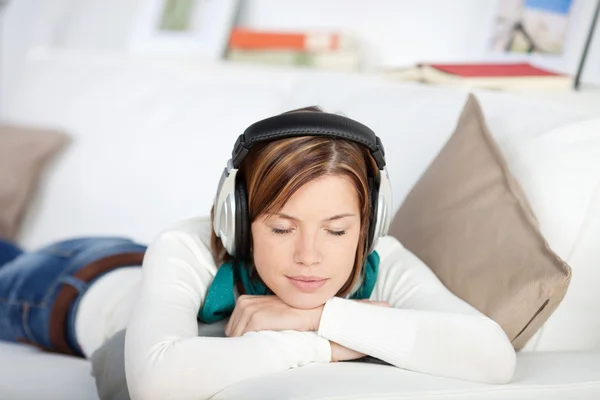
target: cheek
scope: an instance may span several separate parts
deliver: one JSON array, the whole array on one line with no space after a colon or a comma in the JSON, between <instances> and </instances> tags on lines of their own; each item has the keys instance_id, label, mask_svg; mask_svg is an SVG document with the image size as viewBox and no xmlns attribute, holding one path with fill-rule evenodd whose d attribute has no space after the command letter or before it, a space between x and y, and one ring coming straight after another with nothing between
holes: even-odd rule
<instances>
[{"instance_id":1,"label":"cheek","mask_svg":"<svg viewBox=\"0 0 600 400\"><path fill-rule=\"evenodd\" d=\"M343 285L351 273L354 265L355 258L359 237L359 233L347 235L341 238L335 238L330 245L326 248L327 253L326 258L339 275Z\"/></svg>"},{"instance_id":2,"label":"cheek","mask_svg":"<svg viewBox=\"0 0 600 400\"><path fill-rule=\"evenodd\" d=\"M259 273L263 280L268 281L270 275L274 275L277 271L281 270L283 266L288 265L290 256L288 253L289 246L284 245L279 238L271 234L270 230L267 231L265 228L252 226L253 244L253 255L254 263Z\"/></svg>"}]
</instances>

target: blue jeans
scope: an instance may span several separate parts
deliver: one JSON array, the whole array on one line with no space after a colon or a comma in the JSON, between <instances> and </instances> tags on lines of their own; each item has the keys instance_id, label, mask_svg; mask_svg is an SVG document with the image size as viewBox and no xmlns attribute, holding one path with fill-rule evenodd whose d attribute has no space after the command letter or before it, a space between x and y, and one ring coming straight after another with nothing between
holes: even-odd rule
<instances>
[{"instance_id":1,"label":"blue jeans","mask_svg":"<svg viewBox=\"0 0 600 400\"><path fill-rule=\"evenodd\" d=\"M24 252L12 243L0 240L0 340L32 344L47 351L63 353L83 357L83 353L77 341L75 330L75 315L78 303L88 287L104 274L117 268L141 264L147 247L125 238L115 237L83 237L57 242L33 252Z\"/></svg>"}]
</instances>

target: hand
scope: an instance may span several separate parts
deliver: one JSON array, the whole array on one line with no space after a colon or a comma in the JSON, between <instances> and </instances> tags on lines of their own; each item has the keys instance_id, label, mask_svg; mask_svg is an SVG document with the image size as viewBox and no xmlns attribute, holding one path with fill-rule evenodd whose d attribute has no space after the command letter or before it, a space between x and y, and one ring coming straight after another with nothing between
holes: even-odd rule
<instances>
[{"instance_id":1,"label":"hand","mask_svg":"<svg viewBox=\"0 0 600 400\"><path fill-rule=\"evenodd\" d=\"M350 349L335 342L330 341L331 349L331 362L335 362L353 360L361 358L367 355L357 351ZM377 306L390 307L390 305L388 302L380 301L373 301L366 299L362 300L355 300L355 301L368 304Z\"/></svg>"},{"instance_id":2,"label":"hand","mask_svg":"<svg viewBox=\"0 0 600 400\"><path fill-rule=\"evenodd\" d=\"M323 310L323 306L307 310L294 308L286 304L276 296L259 296L243 295L238 298L233 312L228 322L225 327L225 334L229 337L243 336L246 332L255 332L264 330L285 331L283 330L308 331L314 331L318 330L321 316Z\"/></svg>"},{"instance_id":3,"label":"hand","mask_svg":"<svg viewBox=\"0 0 600 400\"><path fill-rule=\"evenodd\" d=\"M352 350L333 341L329 341L331 348L331 362L335 362L353 360L367 356L365 354Z\"/></svg>"},{"instance_id":4,"label":"hand","mask_svg":"<svg viewBox=\"0 0 600 400\"><path fill-rule=\"evenodd\" d=\"M368 299L363 299L361 300L354 300L354 301L363 303L367 303L371 305L387 307L391 307L390 306L389 302L383 301L372 301Z\"/></svg>"}]
</instances>

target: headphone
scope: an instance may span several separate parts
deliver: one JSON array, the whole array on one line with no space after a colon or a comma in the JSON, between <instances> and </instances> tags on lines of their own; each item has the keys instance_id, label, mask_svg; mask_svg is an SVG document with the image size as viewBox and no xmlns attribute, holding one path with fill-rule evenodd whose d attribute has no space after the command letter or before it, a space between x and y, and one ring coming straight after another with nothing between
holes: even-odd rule
<instances>
[{"instance_id":1,"label":"headphone","mask_svg":"<svg viewBox=\"0 0 600 400\"><path fill-rule=\"evenodd\" d=\"M300 136L318 136L351 141L366 147L376 162L379 172L375 177L369 171L369 200L370 204L369 227L366 246L367 254L371 253L375 247L379 238L387 234L392 216L392 191L386 166L384 148L381 141L370 128L352 119L336 114L321 112L294 112L294 113L282 114L261 120L249 126L237 139L232 152L232 156L228 161L220 179L214 203L213 231L221 240L228 254L238 259L246 259L250 252L250 226L246 185L242 175L238 175L238 170L245 157L256 143L265 142Z\"/></svg>"}]
</instances>

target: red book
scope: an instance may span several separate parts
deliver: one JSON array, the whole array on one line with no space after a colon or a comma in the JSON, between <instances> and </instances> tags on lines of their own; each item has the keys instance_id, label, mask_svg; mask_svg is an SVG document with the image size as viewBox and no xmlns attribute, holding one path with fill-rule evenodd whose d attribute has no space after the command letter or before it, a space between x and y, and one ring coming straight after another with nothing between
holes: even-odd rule
<instances>
[{"instance_id":1,"label":"red book","mask_svg":"<svg viewBox=\"0 0 600 400\"><path fill-rule=\"evenodd\" d=\"M571 76L542 68L526 63L471 63L449 64L438 63L428 64L419 64L414 67L389 70L386 75L393 79L415 81L432 84L460 86L497 90L570 90L573 86L573 80Z\"/></svg>"},{"instance_id":2,"label":"red book","mask_svg":"<svg viewBox=\"0 0 600 400\"><path fill-rule=\"evenodd\" d=\"M537 76L562 76L562 74L537 67L527 63L495 63L491 64L429 64L429 66L443 72L454 75L465 77L514 77Z\"/></svg>"}]
</instances>

